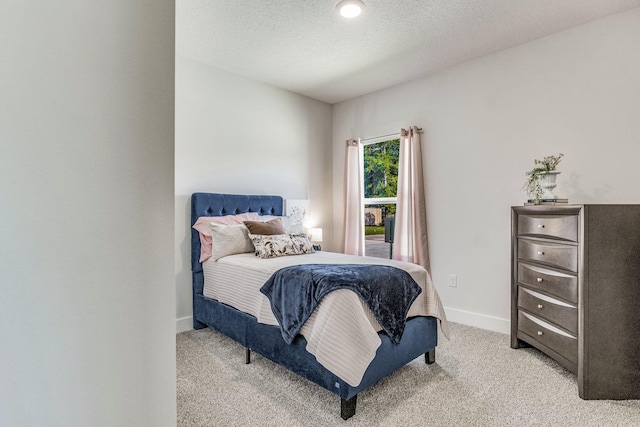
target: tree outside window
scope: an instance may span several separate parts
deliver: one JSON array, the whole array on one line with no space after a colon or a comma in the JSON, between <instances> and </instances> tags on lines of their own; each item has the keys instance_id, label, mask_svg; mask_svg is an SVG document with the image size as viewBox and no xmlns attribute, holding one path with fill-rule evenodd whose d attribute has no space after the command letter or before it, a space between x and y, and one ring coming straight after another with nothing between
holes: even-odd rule
<instances>
[{"instance_id":1,"label":"tree outside window","mask_svg":"<svg viewBox=\"0 0 640 427\"><path fill-rule=\"evenodd\" d=\"M396 139L363 145L364 166L363 171L364 199L365 246L365 255L390 258L390 243L384 241L385 227L385 218L395 217L397 196L398 166L400 139Z\"/></svg>"}]
</instances>

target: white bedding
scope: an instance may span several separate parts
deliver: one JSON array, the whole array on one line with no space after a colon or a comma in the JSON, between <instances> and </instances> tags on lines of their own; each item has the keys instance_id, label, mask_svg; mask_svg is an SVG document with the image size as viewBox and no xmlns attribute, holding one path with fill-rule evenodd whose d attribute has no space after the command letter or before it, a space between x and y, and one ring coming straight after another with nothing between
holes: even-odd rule
<instances>
[{"instance_id":1,"label":"white bedding","mask_svg":"<svg viewBox=\"0 0 640 427\"><path fill-rule=\"evenodd\" d=\"M423 290L410 308L408 316L432 316L439 319L443 334L448 337L448 326L443 307L427 271L420 266L405 262L319 251L312 254L261 259L250 253L226 256L217 260L209 259L203 263L204 279L204 296L220 301L257 318L258 322L273 325L279 325L271 311L269 301L259 290L274 272L289 265L306 264L379 264L395 266L408 272ZM340 290L328 293L300 331L307 341L307 351L314 355L320 364L354 387L358 385L381 343L377 333L381 328L369 309L356 294L348 290Z\"/></svg>"}]
</instances>

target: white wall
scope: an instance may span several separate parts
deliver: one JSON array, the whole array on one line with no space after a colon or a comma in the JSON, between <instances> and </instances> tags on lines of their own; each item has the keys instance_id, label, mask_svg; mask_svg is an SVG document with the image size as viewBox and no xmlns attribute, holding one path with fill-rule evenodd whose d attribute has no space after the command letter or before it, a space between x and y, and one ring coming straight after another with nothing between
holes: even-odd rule
<instances>
[{"instance_id":1,"label":"white wall","mask_svg":"<svg viewBox=\"0 0 640 427\"><path fill-rule=\"evenodd\" d=\"M175 426L175 339L173 275L173 165L174 1L150 1L115 0L107 2L4 2L0 8L0 149L0 426Z\"/></svg>"},{"instance_id":2,"label":"white wall","mask_svg":"<svg viewBox=\"0 0 640 427\"><path fill-rule=\"evenodd\" d=\"M331 107L327 104L261 83L224 72L178 55L176 59L176 112L175 197L177 331L192 328L192 308L190 254L190 197L193 192L208 192L250 194L276 194L288 199L310 199L310 218L319 226L328 229L332 215L331 174Z\"/></svg>"},{"instance_id":3,"label":"white wall","mask_svg":"<svg viewBox=\"0 0 640 427\"><path fill-rule=\"evenodd\" d=\"M640 203L640 167L640 48L640 9L635 9L436 73L424 78L334 105L333 114L334 222L333 237L341 239L344 150L344 139L387 134L411 125L423 127L424 159L430 248L433 277L450 319L507 333L510 312L510 206L522 204L527 196L521 190L527 170L533 168L533 159L563 152L565 156L559 168L562 172L555 193L575 203ZM448 274L458 275L458 288L447 287Z\"/></svg>"}]
</instances>

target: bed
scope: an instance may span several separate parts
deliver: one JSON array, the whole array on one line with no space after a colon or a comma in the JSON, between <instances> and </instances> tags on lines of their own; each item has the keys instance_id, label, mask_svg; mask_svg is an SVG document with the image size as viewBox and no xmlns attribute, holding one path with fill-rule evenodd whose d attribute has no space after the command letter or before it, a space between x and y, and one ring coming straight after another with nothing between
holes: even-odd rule
<instances>
[{"instance_id":1,"label":"bed","mask_svg":"<svg viewBox=\"0 0 640 427\"><path fill-rule=\"evenodd\" d=\"M220 268L232 271L235 263L256 262L251 260L252 254L241 254L200 262L203 249L199 232L192 227L193 320L195 329L210 327L224 334L245 347L245 362L249 363L253 351L337 395L341 402L340 416L346 420L356 413L357 394L421 355L427 364L435 363L435 350L438 340L438 323L445 332L446 319L440 301L434 289L429 288L430 302L430 315L408 316L400 341L396 343L383 331L366 332L375 335L374 351L369 358L362 356L360 371L353 376L349 370L341 370L339 361L322 347L326 339L318 338L313 330L303 329L290 344L286 343L280 328L272 319L259 319L271 315L264 313L264 308L254 311L237 309L214 298L205 289L205 271L208 284L216 277ZM277 217L283 215L283 199L279 196L222 194L218 193L193 193L191 200L191 225L195 224L202 217L222 217L247 213ZM322 263L338 259L340 263L362 263L385 262L390 265L393 261L320 252L307 255L280 257L279 262L285 259L289 262ZM341 304L346 298L339 298L346 292L351 297L350 290L341 290L329 294ZM220 275L228 282L235 280L249 280ZM352 333L342 328L340 335ZM329 323L337 317L328 314ZM316 311L322 314L320 305ZM345 262L336 257L345 257ZM313 322L320 323L314 316ZM268 272L261 272L266 278Z\"/></svg>"}]
</instances>

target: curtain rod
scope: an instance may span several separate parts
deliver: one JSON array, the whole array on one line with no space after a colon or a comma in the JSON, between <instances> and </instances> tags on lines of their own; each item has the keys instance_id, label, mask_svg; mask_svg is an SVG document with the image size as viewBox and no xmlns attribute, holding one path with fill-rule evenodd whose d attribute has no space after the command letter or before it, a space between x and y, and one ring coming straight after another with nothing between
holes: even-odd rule
<instances>
[{"instance_id":1,"label":"curtain rod","mask_svg":"<svg viewBox=\"0 0 640 427\"><path fill-rule=\"evenodd\" d=\"M361 142L365 142L368 141L382 138L395 136L399 137L400 136L400 132L396 132L398 133L395 133L384 135L373 137L368 138L360 139ZM422 133L422 128L418 128L418 132L421 133Z\"/></svg>"}]
</instances>

